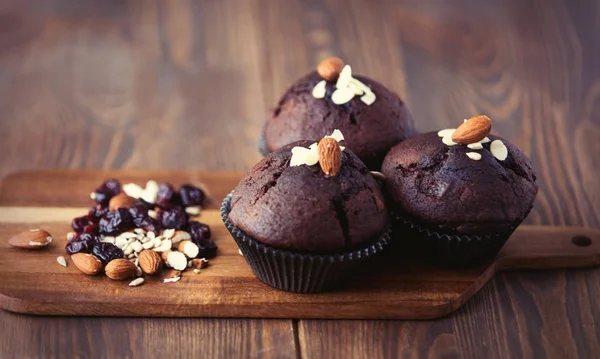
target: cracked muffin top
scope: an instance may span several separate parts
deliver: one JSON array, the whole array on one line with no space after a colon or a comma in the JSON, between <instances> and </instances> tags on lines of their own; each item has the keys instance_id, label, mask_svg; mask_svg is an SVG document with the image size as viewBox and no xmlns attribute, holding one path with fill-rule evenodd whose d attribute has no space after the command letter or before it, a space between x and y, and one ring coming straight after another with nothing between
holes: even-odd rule
<instances>
[{"instance_id":1,"label":"cracked muffin top","mask_svg":"<svg viewBox=\"0 0 600 359\"><path fill-rule=\"evenodd\" d=\"M335 81L327 81L315 70L292 85L281 98L273 110L264 127L264 144L267 151L271 152L294 141L306 139L319 139L335 129L340 129L346 137L346 144L371 170L379 170L384 157L391 147L403 140L416 134L413 120L403 101L395 94L376 81L362 76L352 76L350 67L346 64L349 74L344 77L343 71Z\"/></svg>"},{"instance_id":2,"label":"cracked muffin top","mask_svg":"<svg viewBox=\"0 0 600 359\"><path fill-rule=\"evenodd\" d=\"M523 220L532 207L538 190L536 179L530 160L516 147L498 136L489 135L482 140L467 144L461 144L452 142L454 129L432 132L411 138L395 146L387 155L382 166L382 171L386 178L386 189L394 208L399 214L427 225L434 225L459 234L482 234L500 231L509 231L511 227Z\"/></svg>"},{"instance_id":3,"label":"cracked muffin top","mask_svg":"<svg viewBox=\"0 0 600 359\"><path fill-rule=\"evenodd\" d=\"M350 150L341 148L338 166L330 176L326 175L322 169L328 166L328 162L319 157L321 167L315 162L310 165L291 157L299 155L309 158L312 150L317 150L317 144L312 141L299 141L288 145L270 154L258 163L236 187L232 197L229 220L248 235L265 244L278 248L315 253L329 253L349 249L378 238L387 228L388 214L380 187L363 163Z\"/></svg>"}]
</instances>

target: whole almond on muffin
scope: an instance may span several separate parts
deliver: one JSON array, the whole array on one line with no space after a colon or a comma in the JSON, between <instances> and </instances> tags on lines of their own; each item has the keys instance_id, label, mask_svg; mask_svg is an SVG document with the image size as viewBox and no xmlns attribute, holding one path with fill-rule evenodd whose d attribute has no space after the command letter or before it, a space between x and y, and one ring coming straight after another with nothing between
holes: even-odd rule
<instances>
[{"instance_id":1,"label":"whole almond on muffin","mask_svg":"<svg viewBox=\"0 0 600 359\"><path fill-rule=\"evenodd\" d=\"M337 57L329 57L320 62L317 68L317 71L321 77L327 81L331 81L332 82L337 80L341 72L345 65L343 60Z\"/></svg>"},{"instance_id":2,"label":"whole almond on muffin","mask_svg":"<svg viewBox=\"0 0 600 359\"><path fill-rule=\"evenodd\" d=\"M458 127L453 133L451 138L453 142L460 144L470 144L478 142L484 139L490 132L492 123L490 119L484 115L472 117Z\"/></svg>"}]
</instances>

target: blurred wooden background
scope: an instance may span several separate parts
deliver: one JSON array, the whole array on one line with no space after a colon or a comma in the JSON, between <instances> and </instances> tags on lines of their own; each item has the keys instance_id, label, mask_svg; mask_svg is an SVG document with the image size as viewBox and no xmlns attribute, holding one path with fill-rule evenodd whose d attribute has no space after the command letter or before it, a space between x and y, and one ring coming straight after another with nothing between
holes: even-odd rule
<instances>
[{"instance_id":1,"label":"blurred wooden background","mask_svg":"<svg viewBox=\"0 0 600 359\"><path fill-rule=\"evenodd\" d=\"M485 112L493 118L495 131L510 139L531 157L539 174L540 193L528 223L600 227L600 5L599 1L535 0L480 1L476 0L378 1L358 0L266 1L257 0L85 1L34 1L0 0L0 178L13 171L44 168L101 168L247 170L260 158L255 144L269 109L288 85L330 54L344 58L356 71L382 82L406 100L421 132L455 125L467 117ZM422 322L376 321L60 318L23 316L0 311L0 357L198 357L347 358L351 357L508 358L600 358L600 269L511 273L499 275L459 312L442 320Z\"/></svg>"}]
</instances>

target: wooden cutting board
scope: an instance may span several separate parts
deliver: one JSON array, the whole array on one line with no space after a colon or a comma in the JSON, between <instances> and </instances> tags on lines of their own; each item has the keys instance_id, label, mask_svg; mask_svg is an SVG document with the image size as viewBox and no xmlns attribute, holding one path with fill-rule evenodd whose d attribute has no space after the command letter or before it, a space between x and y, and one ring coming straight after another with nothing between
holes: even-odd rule
<instances>
[{"instance_id":1,"label":"wooden cutting board","mask_svg":"<svg viewBox=\"0 0 600 359\"><path fill-rule=\"evenodd\" d=\"M442 269L403 260L394 255L387 255L363 268L339 290L318 294L293 294L271 288L255 278L220 219L218 208L221 200L239 181L241 174L227 173L56 171L36 171L7 176L0 191L0 307L14 312L49 315L226 317L293 318L341 318L426 319L447 315L469 300L496 272L504 270L600 266L600 232L593 229L574 227L521 226L511 238L493 263L469 269ZM167 181L177 185L188 182L200 185L210 194L211 200L199 219L212 227L214 240L219 246L219 254L201 274L185 273L179 283L165 283L149 276L143 286L132 288L127 286L128 282L116 282L104 277L88 277L81 274L70 261L67 269L57 264L56 256L65 255L64 246L71 219L86 212L85 205L90 205L89 194L102 180L110 177L142 184L147 180ZM49 248L39 251L24 251L9 247L7 241L14 233L33 228L44 228L53 234L55 241Z\"/></svg>"}]
</instances>

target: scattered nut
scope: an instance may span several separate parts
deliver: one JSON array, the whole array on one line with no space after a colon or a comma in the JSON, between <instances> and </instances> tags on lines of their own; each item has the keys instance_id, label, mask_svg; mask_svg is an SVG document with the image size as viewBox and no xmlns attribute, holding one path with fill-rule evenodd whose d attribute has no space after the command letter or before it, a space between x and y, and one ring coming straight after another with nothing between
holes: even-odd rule
<instances>
[{"instance_id":1,"label":"scattered nut","mask_svg":"<svg viewBox=\"0 0 600 359\"><path fill-rule=\"evenodd\" d=\"M61 266L66 267L67 267L67 263L65 258L63 257L65 256L59 256L58 258L57 256L57 261Z\"/></svg>"},{"instance_id":2,"label":"scattered nut","mask_svg":"<svg viewBox=\"0 0 600 359\"><path fill-rule=\"evenodd\" d=\"M174 269L179 270L184 270L187 266L187 260L186 256L182 253L177 251L171 251L167 256L167 260L166 262L168 266Z\"/></svg>"},{"instance_id":3,"label":"scattered nut","mask_svg":"<svg viewBox=\"0 0 600 359\"><path fill-rule=\"evenodd\" d=\"M179 281L182 278L180 277L173 277L175 278L171 278L165 279L162 281L165 283L171 283Z\"/></svg>"},{"instance_id":4,"label":"scattered nut","mask_svg":"<svg viewBox=\"0 0 600 359\"><path fill-rule=\"evenodd\" d=\"M163 240L160 244L159 246L154 246L156 247L152 250L159 252L163 252L169 250L171 250L172 246L172 241L170 240Z\"/></svg>"},{"instance_id":5,"label":"scattered nut","mask_svg":"<svg viewBox=\"0 0 600 359\"><path fill-rule=\"evenodd\" d=\"M162 261L161 257L157 252L149 250L143 250L139 256L139 264L143 272L150 275L154 275L158 273L162 268Z\"/></svg>"},{"instance_id":6,"label":"scattered nut","mask_svg":"<svg viewBox=\"0 0 600 359\"><path fill-rule=\"evenodd\" d=\"M68 232L66 236L66 238L69 242L70 241L75 237L76 233L74 232Z\"/></svg>"},{"instance_id":7,"label":"scattered nut","mask_svg":"<svg viewBox=\"0 0 600 359\"><path fill-rule=\"evenodd\" d=\"M192 271L196 274L199 274L201 272L200 269L195 269Z\"/></svg>"},{"instance_id":8,"label":"scattered nut","mask_svg":"<svg viewBox=\"0 0 600 359\"><path fill-rule=\"evenodd\" d=\"M53 241L52 236L47 231L38 229L34 229L22 232L17 234L9 239L8 243L12 246L17 248L26 249L40 249L45 247Z\"/></svg>"},{"instance_id":9,"label":"scattered nut","mask_svg":"<svg viewBox=\"0 0 600 359\"><path fill-rule=\"evenodd\" d=\"M337 57L329 57L320 62L317 68L317 71L321 77L327 81L332 81L330 82L336 81L339 77L344 67L344 61Z\"/></svg>"},{"instance_id":10,"label":"scattered nut","mask_svg":"<svg viewBox=\"0 0 600 359\"><path fill-rule=\"evenodd\" d=\"M191 216L196 216L200 215L201 209L201 207L199 206L191 206L185 208L186 213L190 215Z\"/></svg>"},{"instance_id":11,"label":"scattered nut","mask_svg":"<svg viewBox=\"0 0 600 359\"><path fill-rule=\"evenodd\" d=\"M106 265L105 270L106 275L110 278L114 280L122 280L133 277L136 271L136 266L131 262L125 259L114 259Z\"/></svg>"},{"instance_id":12,"label":"scattered nut","mask_svg":"<svg viewBox=\"0 0 600 359\"><path fill-rule=\"evenodd\" d=\"M169 279L179 277L181 276L181 272L178 270L174 270L172 269L165 272L163 277L167 279Z\"/></svg>"},{"instance_id":13,"label":"scattered nut","mask_svg":"<svg viewBox=\"0 0 600 359\"><path fill-rule=\"evenodd\" d=\"M124 193L120 193L110 199L109 204L109 210L113 211L118 209L121 208L128 208L132 207L135 203L136 199L131 197Z\"/></svg>"},{"instance_id":14,"label":"scattered nut","mask_svg":"<svg viewBox=\"0 0 600 359\"><path fill-rule=\"evenodd\" d=\"M131 282L129 284L130 287L135 287L140 285L144 283L144 281L145 281L143 277L140 277L135 279Z\"/></svg>"},{"instance_id":15,"label":"scattered nut","mask_svg":"<svg viewBox=\"0 0 600 359\"><path fill-rule=\"evenodd\" d=\"M172 238L172 244L175 245L185 240L189 240L191 239L191 235L188 232L179 230L175 232Z\"/></svg>"},{"instance_id":16,"label":"scattered nut","mask_svg":"<svg viewBox=\"0 0 600 359\"><path fill-rule=\"evenodd\" d=\"M198 256L199 252L199 247L194 243L188 240L186 241L182 241L178 246L178 251L183 253L189 258L195 258Z\"/></svg>"},{"instance_id":17,"label":"scattered nut","mask_svg":"<svg viewBox=\"0 0 600 359\"><path fill-rule=\"evenodd\" d=\"M85 253L76 253L71 256L71 259L77 268L82 272L87 275L91 275L92 276L97 274L102 271L103 265L101 261L95 256L91 254Z\"/></svg>"},{"instance_id":18,"label":"scattered nut","mask_svg":"<svg viewBox=\"0 0 600 359\"><path fill-rule=\"evenodd\" d=\"M192 266L197 269L202 269L207 267L209 262L209 261L204 258L199 258L201 259L193 259L192 262Z\"/></svg>"},{"instance_id":19,"label":"scattered nut","mask_svg":"<svg viewBox=\"0 0 600 359\"><path fill-rule=\"evenodd\" d=\"M176 231L174 230L176 229L165 229L162 234L165 239L171 239L174 235Z\"/></svg>"}]
</instances>

